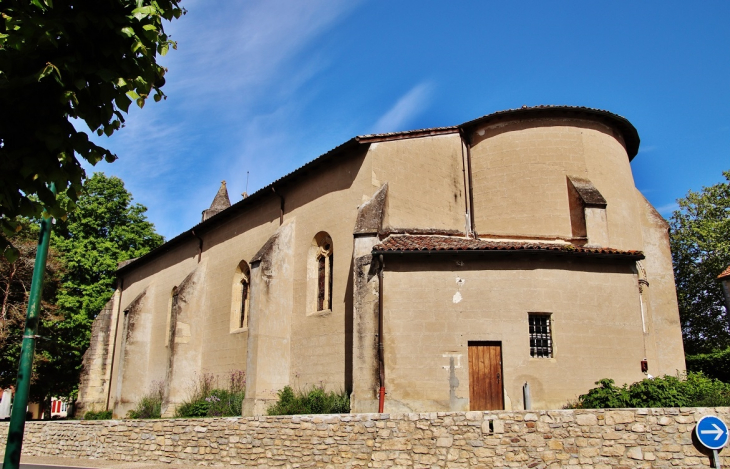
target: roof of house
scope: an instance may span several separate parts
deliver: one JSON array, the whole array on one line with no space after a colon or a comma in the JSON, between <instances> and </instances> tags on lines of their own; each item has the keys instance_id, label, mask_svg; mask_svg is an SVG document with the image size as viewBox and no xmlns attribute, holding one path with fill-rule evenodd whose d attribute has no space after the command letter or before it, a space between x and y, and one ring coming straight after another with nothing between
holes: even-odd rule
<instances>
[{"instance_id":1,"label":"roof of house","mask_svg":"<svg viewBox=\"0 0 730 469\"><path fill-rule=\"evenodd\" d=\"M161 246L125 265L119 267L117 273L122 274L168 251L177 245L193 239L202 233L244 210L265 197L271 196L273 191L305 175L311 171L345 154L356 147L372 143L457 133L497 119L546 117L552 114L560 116L567 115L592 117L613 125L621 130L627 143L627 152L631 160L638 151L639 138L636 130L627 119L604 110L573 106L551 106L541 105L500 111L484 116L457 126L441 127L377 134L360 135L349 140L269 184L247 197L233 204L228 208L204 220L190 229L169 240Z\"/></svg>"},{"instance_id":2,"label":"roof of house","mask_svg":"<svg viewBox=\"0 0 730 469\"><path fill-rule=\"evenodd\" d=\"M485 239L476 239L465 237L422 235L390 235L373 248L373 253L451 253L460 251L479 252L538 252L560 254L588 255L605 257L643 259L644 255L641 251L629 250L622 250L600 247L580 247L565 243L555 243L528 241L508 241Z\"/></svg>"},{"instance_id":3,"label":"roof of house","mask_svg":"<svg viewBox=\"0 0 730 469\"><path fill-rule=\"evenodd\" d=\"M730 276L730 266L729 266L716 278L720 279L729 278Z\"/></svg>"}]
</instances>

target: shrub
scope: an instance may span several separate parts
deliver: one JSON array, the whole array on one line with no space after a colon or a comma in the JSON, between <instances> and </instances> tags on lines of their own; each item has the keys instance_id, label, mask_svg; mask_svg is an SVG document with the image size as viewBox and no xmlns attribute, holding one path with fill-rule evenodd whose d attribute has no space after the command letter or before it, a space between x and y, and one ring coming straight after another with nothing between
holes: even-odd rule
<instances>
[{"instance_id":1,"label":"shrub","mask_svg":"<svg viewBox=\"0 0 730 469\"><path fill-rule=\"evenodd\" d=\"M242 402L245 397L245 373L241 371L234 371L229 375L226 389L216 387L217 381L213 374L205 373L197 378L191 388L188 399L176 409L175 417L183 418L229 416L240 416L242 412Z\"/></svg>"},{"instance_id":2,"label":"shrub","mask_svg":"<svg viewBox=\"0 0 730 469\"><path fill-rule=\"evenodd\" d=\"M127 418L138 419L152 419L161 417L161 410L164 394L164 384L160 381L154 381L149 392L138 402L135 409L128 411Z\"/></svg>"},{"instance_id":3,"label":"shrub","mask_svg":"<svg viewBox=\"0 0 730 469\"><path fill-rule=\"evenodd\" d=\"M701 372L705 375L711 378L717 379L726 383L730 383L730 348L705 354L687 355L686 360L687 370L694 372Z\"/></svg>"},{"instance_id":4,"label":"shrub","mask_svg":"<svg viewBox=\"0 0 730 469\"><path fill-rule=\"evenodd\" d=\"M103 420L112 419L112 410L107 410L105 411L99 411L97 412L93 411L89 411L84 414L84 420Z\"/></svg>"},{"instance_id":5,"label":"shrub","mask_svg":"<svg viewBox=\"0 0 730 469\"><path fill-rule=\"evenodd\" d=\"M730 385L696 372L690 372L677 377L667 376L655 378L648 378L630 385L616 386L613 379L602 379L595 383L599 386L590 390L586 394L579 396L577 402L570 403L566 408L632 408L655 407L705 407L726 406L730 405Z\"/></svg>"},{"instance_id":6,"label":"shrub","mask_svg":"<svg viewBox=\"0 0 730 469\"><path fill-rule=\"evenodd\" d=\"M344 391L326 393L322 387L315 387L305 392L300 391L295 393L289 385L278 392L278 401L267 409L268 415L320 414L350 413L350 403L349 394Z\"/></svg>"}]
</instances>

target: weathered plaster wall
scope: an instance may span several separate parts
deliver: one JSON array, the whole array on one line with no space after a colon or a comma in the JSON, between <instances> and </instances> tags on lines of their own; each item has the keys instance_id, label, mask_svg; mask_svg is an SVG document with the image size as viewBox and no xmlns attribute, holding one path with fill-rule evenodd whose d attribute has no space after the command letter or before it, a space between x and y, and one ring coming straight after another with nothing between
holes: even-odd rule
<instances>
[{"instance_id":1,"label":"weathered plaster wall","mask_svg":"<svg viewBox=\"0 0 730 469\"><path fill-rule=\"evenodd\" d=\"M448 468L528 467L533 468L633 468L710 467L710 458L699 451L692 441L692 432L697 421L704 415L716 415L728 422L729 408L671 408L667 409L561 410L530 412L493 412L329 415L141 421L63 421L27 423L23 453L32 456L56 456L133 461L154 461L173 464L232 465L243 467L286 467L365 468L369 467ZM8 423L0 423L0 449L5 447ZM722 456L721 465L730 464L730 458Z\"/></svg>"},{"instance_id":2,"label":"weathered plaster wall","mask_svg":"<svg viewBox=\"0 0 730 469\"><path fill-rule=\"evenodd\" d=\"M536 119L495 124L478 129L473 133L471 153L476 231L481 235L505 235L538 236L571 238L574 234L571 225L567 176L574 176L590 180L608 202L606 210L609 246L620 249L641 249L641 233L635 221L639 215L634 198L634 184L628 157L620 137L610 127L591 121L575 119Z\"/></svg>"},{"instance_id":3,"label":"weathered plaster wall","mask_svg":"<svg viewBox=\"0 0 730 469\"><path fill-rule=\"evenodd\" d=\"M251 279L256 288L252 290L251 303L252 314L249 327L248 351L246 368L248 375L246 390L246 398L243 404L245 415L254 415L265 414L266 409L276 398L276 392L288 384L291 365L291 311L293 304L293 284L291 259L296 223L290 220L281 226L252 261Z\"/></svg>"},{"instance_id":4,"label":"weathered plaster wall","mask_svg":"<svg viewBox=\"0 0 730 469\"><path fill-rule=\"evenodd\" d=\"M462 157L461 139L458 133L445 135L386 142L371 145L370 156L373 160L372 165L372 185L379 188L386 181L389 185L389 194L384 223L385 228L427 228L465 231L465 210L464 167Z\"/></svg>"},{"instance_id":5,"label":"weathered plaster wall","mask_svg":"<svg viewBox=\"0 0 730 469\"><path fill-rule=\"evenodd\" d=\"M381 186L373 186L371 179L371 156L367 147L358 149L347 158L312 172L306 182L287 188L285 192L287 211L284 220L296 218L297 232L290 261L293 283L294 303L289 312L291 316L291 365L289 383L295 389L307 389L313 386L323 386L327 389L337 391L349 388L351 383L352 297L352 234L356 219L358 206L373 195ZM326 233L332 239L333 270L332 285L332 308L316 312L316 272L309 269L315 265L311 258L313 241L317 233Z\"/></svg>"},{"instance_id":6,"label":"weathered plaster wall","mask_svg":"<svg viewBox=\"0 0 730 469\"><path fill-rule=\"evenodd\" d=\"M205 311L207 321L195 332L203 337L201 351L203 367L199 372L211 373L219 377L223 386L223 379L234 371L245 370L246 366L248 341L248 327L231 329L231 314L239 314L239 304L232 305L233 292L232 281L240 261L250 263L251 259L267 240L279 227L280 203L272 198L255 204L236 216L222 222L215 229L200 234L204 248L202 257L207 260L207 272L203 286L208 292Z\"/></svg>"},{"instance_id":7,"label":"weathered plaster wall","mask_svg":"<svg viewBox=\"0 0 730 469\"><path fill-rule=\"evenodd\" d=\"M467 255L442 254L427 256L386 256L384 278L384 332L387 400L385 411L469 410L469 380L468 341L501 341L506 409L523 409L522 385L530 383L533 409L561 407L591 387L600 378L612 378L621 383L641 380L640 360L645 357L638 283L632 262L588 259L567 256L556 258L528 255L505 255L479 258ZM530 358L528 313L551 313L554 358ZM454 397L450 392L452 365L458 382ZM683 360L674 360L672 371L685 368Z\"/></svg>"},{"instance_id":8,"label":"weathered plaster wall","mask_svg":"<svg viewBox=\"0 0 730 469\"><path fill-rule=\"evenodd\" d=\"M209 319L209 309L207 303L208 292L205 286L205 282L207 270L207 260L203 259L196 267L177 287L177 305L169 310L169 335L166 341L167 355L167 367L163 383L165 392L163 415L167 417L173 417L177 404L188 398L192 388L202 369L202 351L204 337L202 333Z\"/></svg>"},{"instance_id":9,"label":"weathered plaster wall","mask_svg":"<svg viewBox=\"0 0 730 469\"><path fill-rule=\"evenodd\" d=\"M646 199L636 190L635 195L641 214L640 220L643 238L643 250L647 258L640 263L647 281L642 286L646 327L649 338L647 345L650 361L649 373L656 376L667 374L674 375L685 366L683 345L669 239L669 225Z\"/></svg>"},{"instance_id":10,"label":"weathered plaster wall","mask_svg":"<svg viewBox=\"0 0 730 469\"><path fill-rule=\"evenodd\" d=\"M124 417L140 397L149 391L154 381L164 381L167 375L169 361L166 340L170 326L169 322L171 294L173 288L181 283L198 265L198 244L196 239L192 239L173 250L163 253L152 262L143 265L122 276L121 306L117 324L118 331L111 386L111 399L110 404L115 416ZM130 304L143 292L145 292L143 319L142 324L147 333L139 338L139 353L126 347L127 334L124 333L125 321L124 310L130 310ZM125 383L124 373L129 375Z\"/></svg>"},{"instance_id":11,"label":"weathered plaster wall","mask_svg":"<svg viewBox=\"0 0 730 469\"><path fill-rule=\"evenodd\" d=\"M94 411L105 410L109 387L110 368L112 359L113 341L113 323L116 318L116 302L118 294L111 298L93 321L89 347L83 357L83 370L80 376L79 391L79 397L76 402L76 412L81 415L88 411Z\"/></svg>"},{"instance_id":12,"label":"weathered plaster wall","mask_svg":"<svg viewBox=\"0 0 730 469\"><path fill-rule=\"evenodd\" d=\"M152 296L148 297L147 292L152 292L155 288L149 287L136 296L124 309L120 317L119 335L122 345L119 350L119 365L115 372L122 378L117 381L118 386L117 395L124 396L115 403L114 410L115 415L125 416L128 409L133 407L135 402L144 395L147 385L141 387L139 383L148 383L148 369L150 354L150 338L154 316L153 311L150 306Z\"/></svg>"}]
</instances>

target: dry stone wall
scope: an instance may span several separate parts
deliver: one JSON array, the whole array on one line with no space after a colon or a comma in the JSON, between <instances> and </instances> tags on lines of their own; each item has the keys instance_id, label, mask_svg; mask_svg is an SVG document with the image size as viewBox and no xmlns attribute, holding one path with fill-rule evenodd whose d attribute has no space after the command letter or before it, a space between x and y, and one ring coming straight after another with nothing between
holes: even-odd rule
<instances>
[{"instance_id":1,"label":"dry stone wall","mask_svg":"<svg viewBox=\"0 0 730 469\"><path fill-rule=\"evenodd\" d=\"M716 415L726 421L730 419L730 408L670 408L666 409L575 410L503 412L449 412L410 414L366 414L197 419L29 422L22 453L34 456L53 456L208 465L238 465L242 467L331 468L481 468L504 467L553 468L634 468L710 467L710 457L700 452L692 441L692 432L697 421L704 415ZM0 428L0 448L4 448L8 428L5 422ZM730 457L723 457L722 466L730 465Z\"/></svg>"}]
</instances>

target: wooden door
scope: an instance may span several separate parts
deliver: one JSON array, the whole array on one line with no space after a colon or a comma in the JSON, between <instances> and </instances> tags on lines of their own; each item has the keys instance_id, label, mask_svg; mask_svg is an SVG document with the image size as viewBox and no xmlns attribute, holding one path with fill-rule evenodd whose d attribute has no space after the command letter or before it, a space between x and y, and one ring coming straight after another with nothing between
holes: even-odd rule
<instances>
[{"instance_id":1,"label":"wooden door","mask_svg":"<svg viewBox=\"0 0 730 469\"><path fill-rule=\"evenodd\" d=\"M470 410L504 410L503 395L503 388L501 342L469 342L468 347L470 406Z\"/></svg>"}]
</instances>

